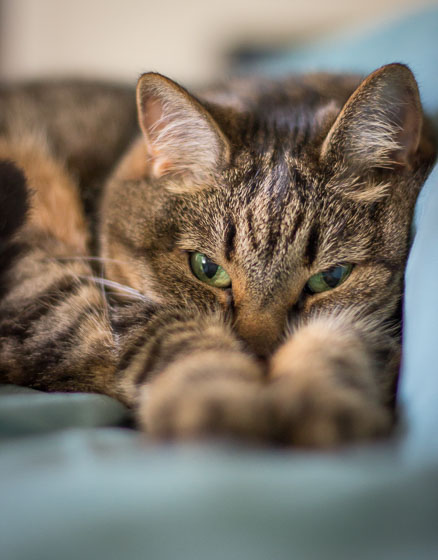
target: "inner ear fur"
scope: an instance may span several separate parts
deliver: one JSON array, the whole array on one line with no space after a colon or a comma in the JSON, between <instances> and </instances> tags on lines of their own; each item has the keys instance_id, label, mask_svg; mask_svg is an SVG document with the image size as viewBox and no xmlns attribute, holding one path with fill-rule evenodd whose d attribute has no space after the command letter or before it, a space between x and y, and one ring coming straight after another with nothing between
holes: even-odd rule
<instances>
[{"instance_id":1,"label":"inner ear fur","mask_svg":"<svg viewBox=\"0 0 438 560\"><path fill-rule=\"evenodd\" d=\"M150 173L157 178L166 175L186 175L191 182L201 182L216 172L218 168L225 164L229 157L229 147L227 139L213 118L197 99L172 80L156 73L146 73L140 77L137 87L137 102L139 123L142 131L150 161Z\"/></svg>"},{"instance_id":2,"label":"inner ear fur","mask_svg":"<svg viewBox=\"0 0 438 560\"><path fill-rule=\"evenodd\" d=\"M423 114L417 84L411 70L405 65L394 63L382 67L371 74L361 83L346 103L331 128L322 145L321 154L322 160L342 159L344 164L366 169L375 168L396 168L411 167L420 144L423 121Z\"/></svg>"}]
</instances>

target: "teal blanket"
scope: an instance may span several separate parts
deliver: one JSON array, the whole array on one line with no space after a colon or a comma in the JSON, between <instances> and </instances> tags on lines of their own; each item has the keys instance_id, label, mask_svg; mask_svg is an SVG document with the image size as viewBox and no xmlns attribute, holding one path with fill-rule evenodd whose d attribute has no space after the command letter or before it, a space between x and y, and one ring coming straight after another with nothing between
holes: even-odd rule
<instances>
[{"instance_id":1,"label":"teal blanket","mask_svg":"<svg viewBox=\"0 0 438 560\"><path fill-rule=\"evenodd\" d=\"M433 560L438 550L438 469L436 464L406 464L395 442L385 446L352 448L336 454L252 449L230 445L177 446L151 445L142 434L119 426L126 423L127 411L118 403L104 396L88 395L47 395L25 389L3 387L1 398L3 438L0 447L0 471L2 480L0 529L1 557L8 560L139 559L279 560L332 559Z\"/></svg>"},{"instance_id":2,"label":"teal blanket","mask_svg":"<svg viewBox=\"0 0 438 560\"><path fill-rule=\"evenodd\" d=\"M130 429L130 414L122 405L103 395L51 394L10 386L0 387L0 558L7 560L68 560L79 559L108 560L202 560L335 559L430 560L438 558L438 364L437 347L438 317L438 168L426 183L417 211L416 233L406 275L405 338L400 405L403 422L399 434L385 444L349 448L339 453L307 453L290 450L257 449L230 444L171 446L152 444L146 436ZM315 68L367 71L391 61L409 62L418 78L426 108L438 115L438 9L432 9L366 33L343 38L259 65L266 73Z\"/></svg>"}]
</instances>

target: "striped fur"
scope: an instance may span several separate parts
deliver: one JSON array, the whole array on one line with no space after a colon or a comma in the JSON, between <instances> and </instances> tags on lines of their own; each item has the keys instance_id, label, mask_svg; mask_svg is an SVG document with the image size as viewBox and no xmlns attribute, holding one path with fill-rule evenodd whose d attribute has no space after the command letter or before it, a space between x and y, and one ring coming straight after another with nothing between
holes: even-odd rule
<instances>
[{"instance_id":1,"label":"striped fur","mask_svg":"<svg viewBox=\"0 0 438 560\"><path fill-rule=\"evenodd\" d=\"M3 294L0 303L0 380L47 390L94 391L114 396L134 408L139 425L158 438L186 438L220 435L306 446L326 447L388 433L400 354L401 302L411 219L416 197L434 158L434 144L422 112L415 80L407 67L395 64L380 68L363 82L355 76L310 75L282 80L244 79L201 91L196 98L172 81L157 74L144 74L137 88L138 134L134 91L103 84L70 83L18 86L0 90L0 161L0 175L1 195L16 192L16 219L6 203L0 231ZM190 270L189 253L199 250L226 270L233 281L230 289L219 289L199 281ZM304 288L310 276L341 263L353 263L353 272L340 287L312 296ZM15 247L12 258L3 258L5 247Z\"/></svg>"}]
</instances>

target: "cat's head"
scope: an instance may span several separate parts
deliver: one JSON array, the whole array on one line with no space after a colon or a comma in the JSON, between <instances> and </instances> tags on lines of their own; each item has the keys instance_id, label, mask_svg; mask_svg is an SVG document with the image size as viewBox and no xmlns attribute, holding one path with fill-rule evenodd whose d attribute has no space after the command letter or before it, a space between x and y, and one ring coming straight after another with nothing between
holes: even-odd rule
<instances>
[{"instance_id":1,"label":"cat's head","mask_svg":"<svg viewBox=\"0 0 438 560\"><path fill-rule=\"evenodd\" d=\"M170 79L154 73L142 75L137 86L138 113L142 135L122 160L108 186L103 207L102 246L109 278L138 290L159 303L220 307L227 313L239 334L257 354L268 354L279 343L288 323L319 313L355 308L383 323L395 313L399 303L409 240L409 229L415 200L435 154L425 129L417 85L411 72L405 65L391 64L377 70L361 82L357 79L320 75L278 81L244 80L205 94L200 101Z\"/></svg>"}]
</instances>

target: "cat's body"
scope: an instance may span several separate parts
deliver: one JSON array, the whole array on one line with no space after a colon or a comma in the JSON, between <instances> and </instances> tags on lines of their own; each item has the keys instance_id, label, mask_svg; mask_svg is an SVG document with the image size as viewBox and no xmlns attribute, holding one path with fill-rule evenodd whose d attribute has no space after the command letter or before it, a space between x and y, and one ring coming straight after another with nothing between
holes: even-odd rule
<instances>
[{"instance_id":1,"label":"cat's body","mask_svg":"<svg viewBox=\"0 0 438 560\"><path fill-rule=\"evenodd\" d=\"M32 194L26 223L4 228L9 259L3 270L3 298L0 304L0 380L48 390L80 390L105 392L135 407L140 424L158 437L185 437L220 434L306 445L326 446L385 433L389 427L400 353L401 296L414 202L434 158L434 149L425 127L415 81L407 67L392 64L375 72L361 84L357 77L317 75L279 81L243 80L201 93L202 103L165 77L154 74L143 75L136 91L142 137L136 138L135 96L125 89L83 84L61 84L0 91L0 160L11 160L24 170ZM7 164L0 181L1 190L13 172Z\"/></svg>"}]
</instances>

